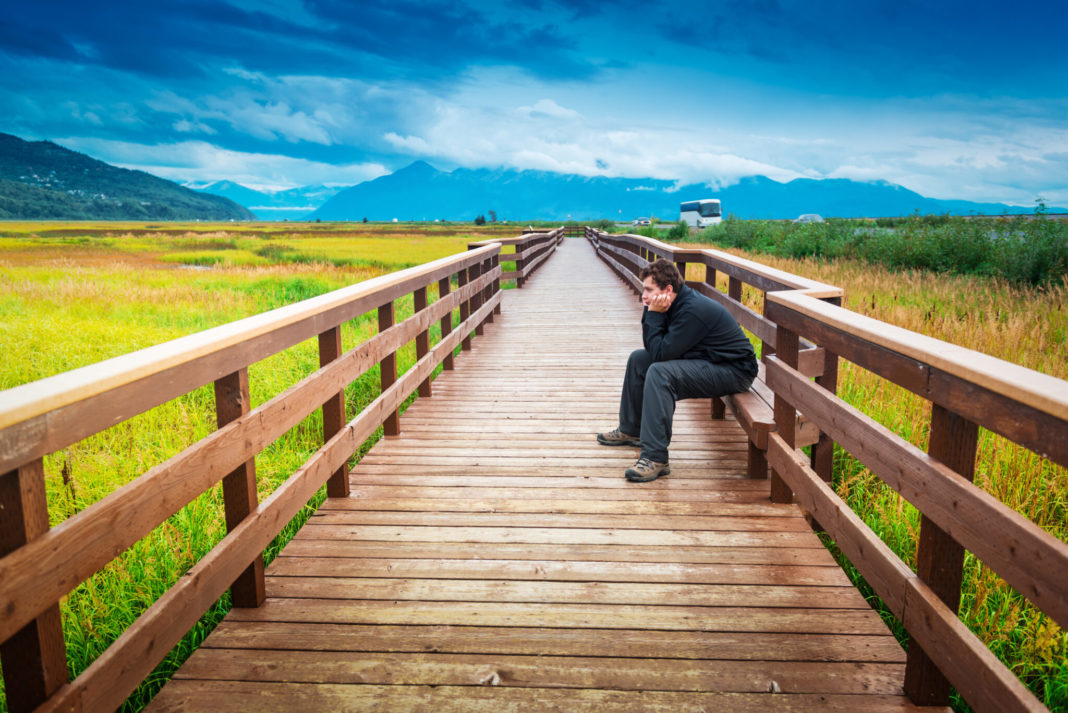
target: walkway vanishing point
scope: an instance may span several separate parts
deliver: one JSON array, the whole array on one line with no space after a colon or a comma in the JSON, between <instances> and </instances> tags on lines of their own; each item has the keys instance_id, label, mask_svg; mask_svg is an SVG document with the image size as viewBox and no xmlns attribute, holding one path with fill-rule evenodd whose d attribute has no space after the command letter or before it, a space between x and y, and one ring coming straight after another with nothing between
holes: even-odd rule
<instances>
[{"instance_id":1,"label":"walkway vanishing point","mask_svg":"<svg viewBox=\"0 0 1068 713\"><path fill-rule=\"evenodd\" d=\"M433 397L416 401L401 418L401 435L380 440L351 472L351 497L329 499L266 571L267 602L258 609L234 609L155 699L149 711L539 711L883 711L914 710L901 693L905 654L813 533L797 506L768 503L768 481L745 479L746 436L733 420L711 421L708 400L680 402L671 450L672 476L647 484L627 484L621 473L636 460L636 449L599 447L593 434L616 424L623 367L630 351L641 346L640 303L583 240L567 240L521 290L505 291L501 313L456 365L433 381Z\"/></svg>"},{"instance_id":2,"label":"walkway vanishing point","mask_svg":"<svg viewBox=\"0 0 1068 713\"><path fill-rule=\"evenodd\" d=\"M115 711L228 589L234 608L147 706L151 713L167 711L588 711L863 711L947 710L951 685L977 713L1042 712L1047 708L957 617L965 550L1063 629L1068 629L1068 545L973 484L979 428L991 431L1059 466L1068 466L1068 382L857 314L840 306L841 290L728 254L582 228L566 228L473 244L468 251L0 393L0 652L7 709L12 713ZM751 391L718 401L683 401L677 409L669 477L643 485L622 478L637 450L596 446L595 432L615 426L625 358L641 343L636 273L657 256L688 266L689 285L723 304L762 345L762 376ZM61 599L220 482L227 533L72 680L68 680ZM54 526L44 489L57 453L159 405L213 384L218 429ZM922 513L914 571L829 488L835 448L851 455ZM836 397L839 359L871 372L930 402L926 452ZM295 427L322 420L322 446L260 502L255 456ZM317 338L320 367L262 404L251 404L249 366ZM912 639L904 652L813 534L810 520L825 530ZM265 570L263 552L325 485L328 499ZM346 413L345 387L368 372L381 376L381 393L356 413ZM377 311L378 333L343 349L342 326ZM348 473L348 461L381 426L386 434ZM398 375L396 353L414 343L415 362ZM416 390L421 395L398 420L398 408ZM756 295L760 313L742 300Z\"/></svg>"}]
</instances>

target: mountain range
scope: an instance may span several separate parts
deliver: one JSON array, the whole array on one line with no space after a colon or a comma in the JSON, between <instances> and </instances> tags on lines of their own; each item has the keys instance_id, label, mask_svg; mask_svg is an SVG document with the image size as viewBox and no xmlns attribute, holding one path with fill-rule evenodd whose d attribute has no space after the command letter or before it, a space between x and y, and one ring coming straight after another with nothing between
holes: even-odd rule
<instances>
[{"instance_id":1,"label":"mountain range","mask_svg":"<svg viewBox=\"0 0 1068 713\"><path fill-rule=\"evenodd\" d=\"M225 198L196 192L145 172L119 168L47 141L30 142L9 134L0 133L0 219L103 220L248 220L254 217L246 208Z\"/></svg>"},{"instance_id":2,"label":"mountain range","mask_svg":"<svg viewBox=\"0 0 1068 713\"><path fill-rule=\"evenodd\" d=\"M229 181L216 181L207 183L186 183L185 187L201 192L226 198L252 211L259 219L273 221L288 219L303 219L344 188L321 185L313 185L278 191L260 191Z\"/></svg>"},{"instance_id":3,"label":"mountain range","mask_svg":"<svg viewBox=\"0 0 1068 713\"><path fill-rule=\"evenodd\" d=\"M445 173L420 160L400 170L340 191L310 215L309 219L336 220L434 220L468 220L492 210L503 220L593 220L605 218L627 221L639 216L677 220L680 202L704 198L720 198L724 214L746 219L786 219L808 212L837 217L876 217L908 215L918 211L922 214L980 214L1029 213L1032 209L1002 204L928 198L901 186L884 181L860 182L847 179L796 179L784 184L763 176L752 176L716 190L704 184L679 185L669 180L592 177L528 170L458 169Z\"/></svg>"},{"instance_id":4,"label":"mountain range","mask_svg":"<svg viewBox=\"0 0 1068 713\"><path fill-rule=\"evenodd\" d=\"M724 215L747 219L786 219L810 212L833 217L886 217L913 214L979 214L1030 213L1032 209L1004 204L932 199L886 181L863 182L844 179L798 179L782 183L763 176L750 176L716 190L703 183L683 185L667 180L586 176L530 170L460 168L445 172L419 160L393 173L346 188L315 185L274 192L257 191L230 181L180 185L144 172L119 168L47 141L31 142L0 132L0 219L218 220L435 220L468 221L480 214L504 220L611 220L629 222L637 216L677 220L679 202L712 197L721 199ZM1065 208L1049 207L1050 212L1068 212Z\"/></svg>"}]
</instances>

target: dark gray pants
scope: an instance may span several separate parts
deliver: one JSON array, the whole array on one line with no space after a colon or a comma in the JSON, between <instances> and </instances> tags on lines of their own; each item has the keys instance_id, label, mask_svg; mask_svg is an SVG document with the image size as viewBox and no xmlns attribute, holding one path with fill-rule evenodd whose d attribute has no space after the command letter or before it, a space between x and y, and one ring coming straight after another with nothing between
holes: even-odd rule
<instances>
[{"instance_id":1,"label":"dark gray pants","mask_svg":"<svg viewBox=\"0 0 1068 713\"><path fill-rule=\"evenodd\" d=\"M624 433L641 436L641 456L657 462L667 462L676 401L684 399L720 396L746 391L754 379L732 364L719 364L701 360L677 360L654 362L648 351L640 349L632 352L628 360L620 406L619 427Z\"/></svg>"}]
</instances>

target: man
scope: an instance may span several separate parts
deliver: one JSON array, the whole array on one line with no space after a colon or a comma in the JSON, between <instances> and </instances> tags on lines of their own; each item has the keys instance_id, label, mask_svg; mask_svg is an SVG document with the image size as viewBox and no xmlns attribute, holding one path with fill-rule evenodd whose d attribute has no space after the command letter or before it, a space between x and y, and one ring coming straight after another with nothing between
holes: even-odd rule
<instances>
[{"instance_id":1,"label":"man","mask_svg":"<svg viewBox=\"0 0 1068 713\"><path fill-rule=\"evenodd\" d=\"M739 325L723 306L685 285L683 277L671 261L659 259L643 268L638 275L643 282L642 302L645 306L642 319L644 349L633 351L628 360L621 399L618 429L597 435L601 445L641 447L638 462L624 473L630 482L647 482L670 473L668 453L675 403L681 399L721 396L748 390L758 371L755 352Z\"/></svg>"}]
</instances>

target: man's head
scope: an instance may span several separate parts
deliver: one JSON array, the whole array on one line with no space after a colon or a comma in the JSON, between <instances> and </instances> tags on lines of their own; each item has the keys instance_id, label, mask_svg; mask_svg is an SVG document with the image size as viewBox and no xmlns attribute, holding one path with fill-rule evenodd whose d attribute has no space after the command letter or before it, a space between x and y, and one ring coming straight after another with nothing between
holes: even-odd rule
<instances>
[{"instance_id":1,"label":"man's head","mask_svg":"<svg viewBox=\"0 0 1068 713\"><path fill-rule=\"evenodd\" d=\"M661 258L642 268L638 276L643 282L642 300L645 305L656 311L666 310L674 300L684 283L683 278L675 265L671 261ZM666 306L661 304L654 307L653 299L662 296L666 296ZM663 310L656 308L663 305Z\"/></svg>"}]
</instances>

